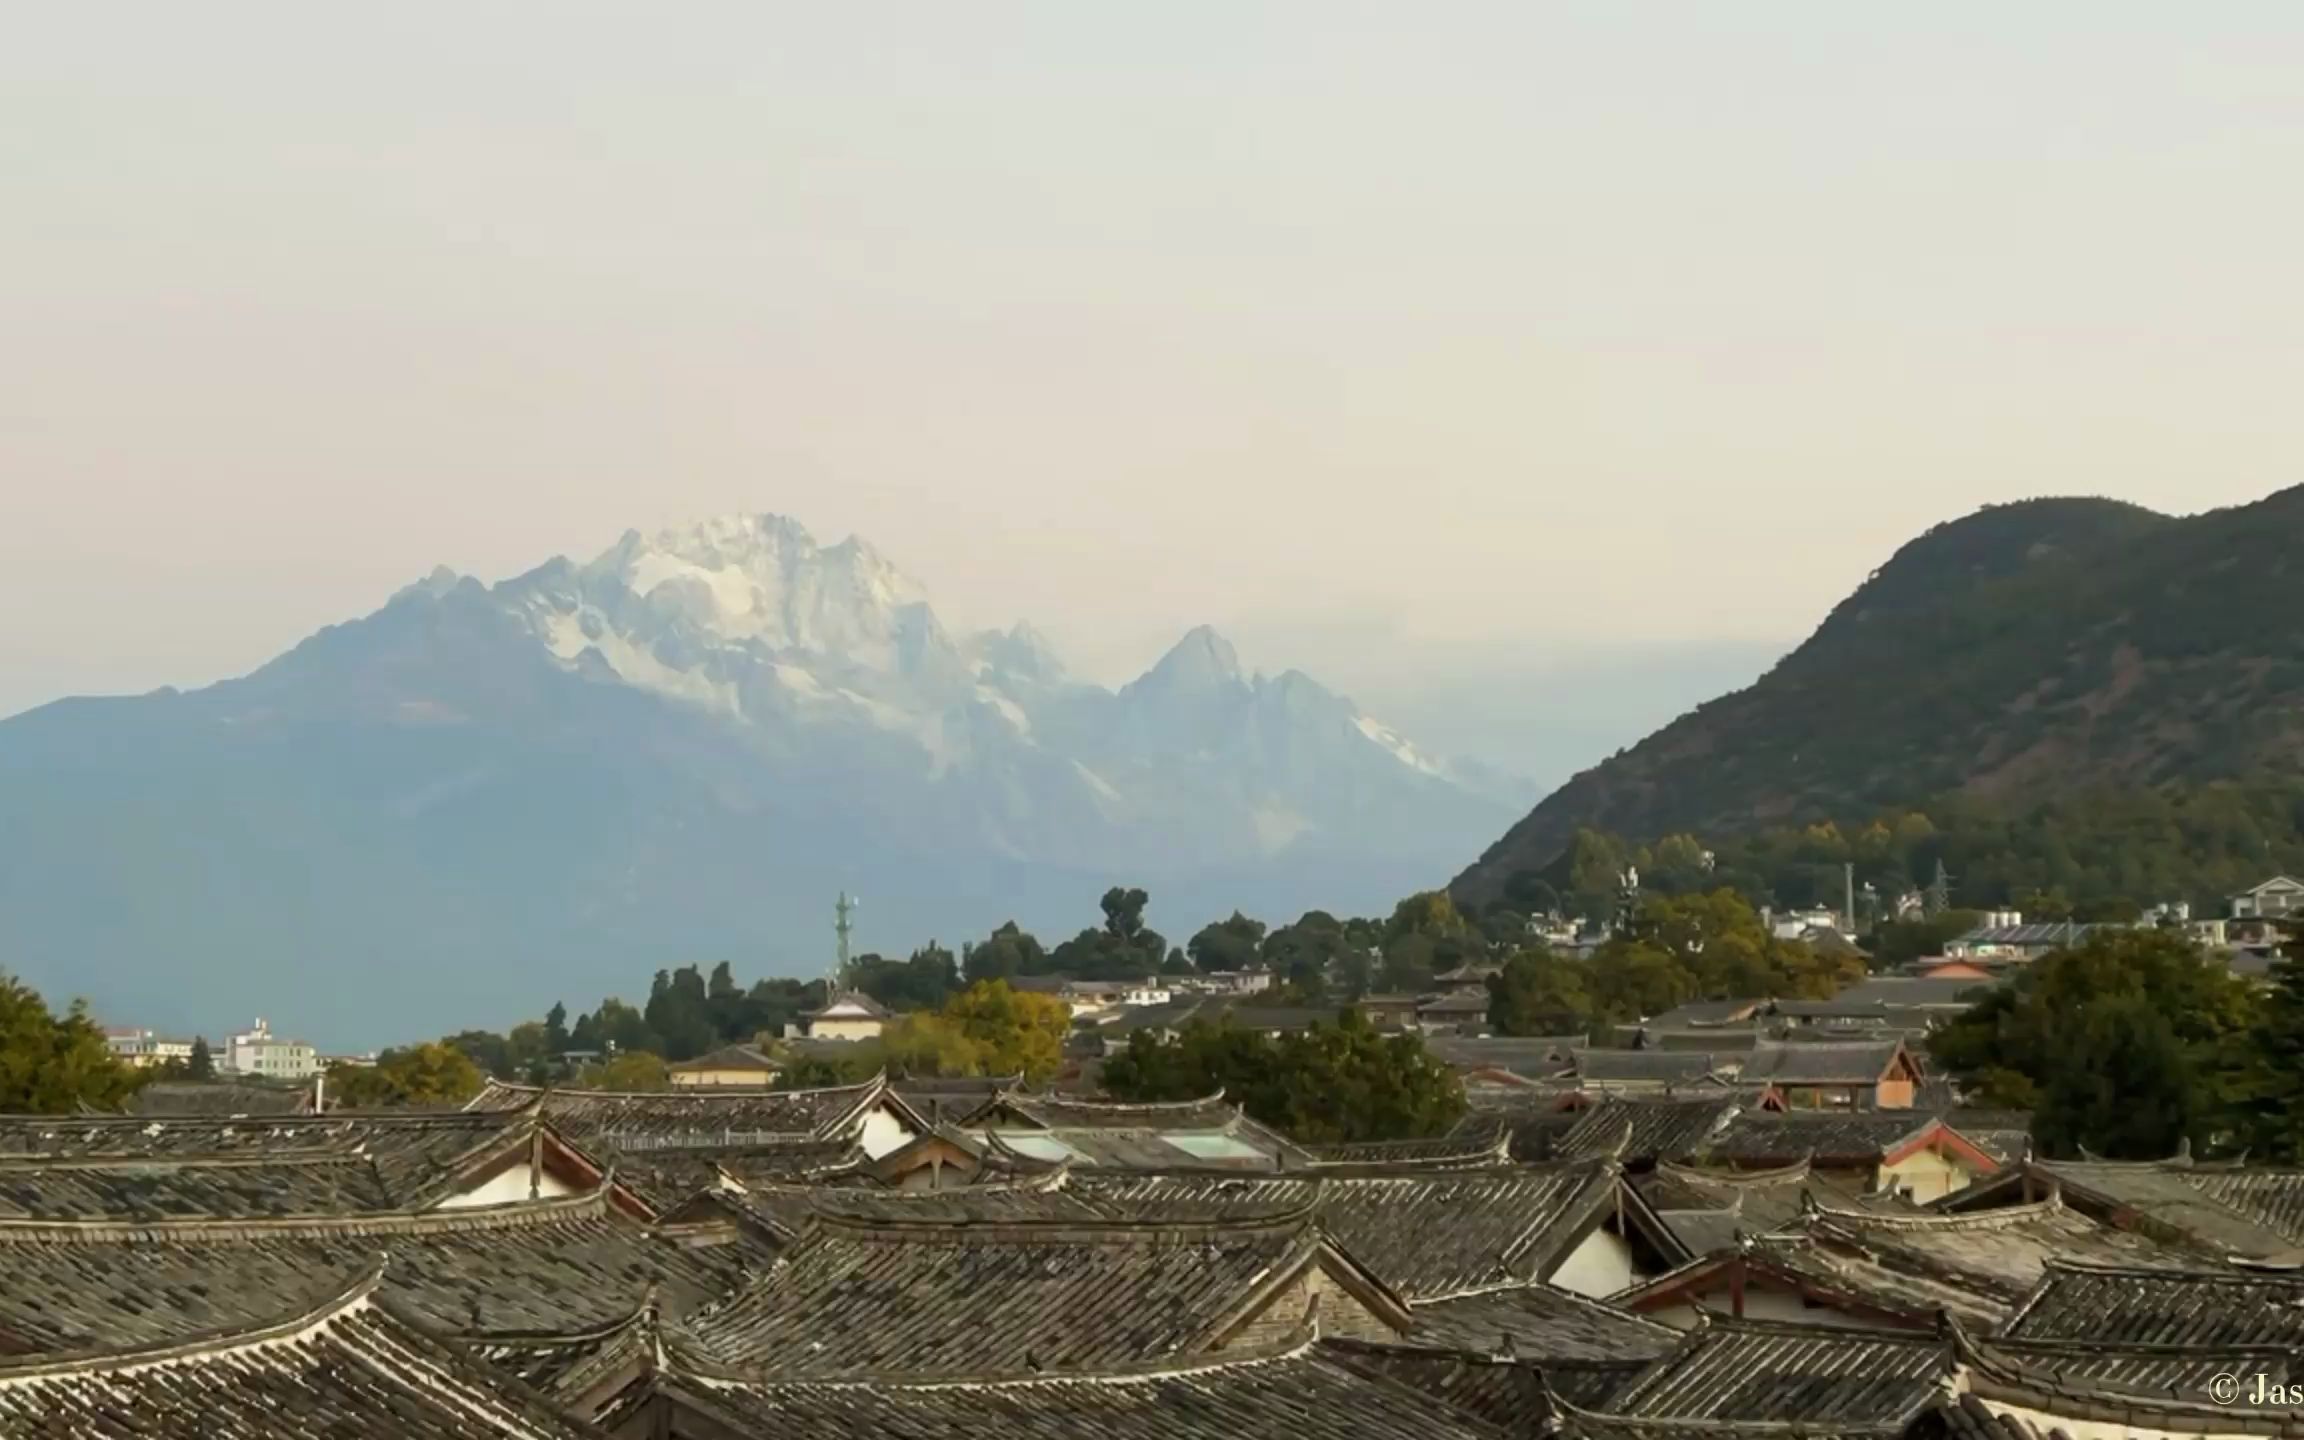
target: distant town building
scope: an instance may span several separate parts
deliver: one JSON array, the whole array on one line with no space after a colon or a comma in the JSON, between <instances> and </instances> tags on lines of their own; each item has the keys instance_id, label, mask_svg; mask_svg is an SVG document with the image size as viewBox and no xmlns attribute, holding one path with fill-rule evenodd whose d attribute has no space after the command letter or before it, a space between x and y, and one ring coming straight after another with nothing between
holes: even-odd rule
<instances>
[{"instance_id":1,"label":"distant town building","mask_svg":"<svg viewBox=\"0 0 2304 1440\"><path fill-rule=\"evenodd\" d=\"M823 1009L805 1014L787 1028L787 1038L805 1038L819 1040L858 1040L879 1038L888 1017L887 1010L869 996L857 991L846 991L833 996Z\"/></svg>"},{"instance_id":2,"label":"distant town building","mask_svg":"<svg viewBox=\"0 0 2304 1440\"><path fill-rule=\"evenodd\" d=\"M257 1017L251 1030L235 1034L231 1037L219 1068L227 1073L258 1078L292 1080L306 1079L320 1072L321 1067L315 1047L303 1042L274 1036L265 1018Z\"/></svg>"},{"instance_id":3,"label":"distant town building","mask_svg":"<svg viewBox=\"0 0 2304 1440\"><path fill-rule=\"evenodd\" d=\"M150 1029L127 1027L107 1027L103 1034L114 1057L139 1069L164 1065L173 1061L189 1064L193 1049L193 1041L162 1038Z\"/></svg>"},{"instance_id":4,"label":"distant town building","mask_svg":"<svg viewBox=\"0 0 2304 1440\"><path fill-rule=\"evenodd\" d=\"M2279 875L2231 898L2229 902L2231 917L2237 919L2278 919L2304 914L2304 882L2285 875Z\"/></svg>"},{"instance_id":5,"label":"distant town building","mask_svg":"<svg viewBox=\"0 0 2304 1440\"><path fill-rule=\"evenodd\" d=\"M776 1061L754 1046L746 1044L731 1044L694 1059L668 1066L668 1078L674 1087L695 1087L733 1085L763 1087L772 1083L781 1069Z\"/></svg>"}]
</instances>

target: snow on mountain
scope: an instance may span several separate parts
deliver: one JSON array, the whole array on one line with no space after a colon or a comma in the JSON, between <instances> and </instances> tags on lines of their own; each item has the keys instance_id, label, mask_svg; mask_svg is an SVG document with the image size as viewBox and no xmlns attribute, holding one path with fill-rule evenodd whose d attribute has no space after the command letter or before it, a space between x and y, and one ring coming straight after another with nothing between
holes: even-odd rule
<instances>
[{"instance_id":1,"label":"snow on mountain","mask_svg":"<svg viewBox=\"0 0 2304 1440\"><path fill-rule=\"evenodd\" d=\"M706 709L790 744L858 725L911 741L931 778L997 770L1043 756L1057 762L1046 773L1085 787L1097 813L1115 821L1163 811L1181 796L1209 804L1209 786L1227 793L1256 849L1280 849L1322 829L1322 806L1292 792L1336 770L1458 789L1450 769L1297 671L1273 679L1245 674L1232 644L1210 627L1193 628L1139 678L1115 692L1071 681L1049 640L1027 624L955 641L935 617L924 588L859 538L824 547L796 520L745 514L645 537L634 531L587 564L558 560L496 588L495 596L561 666ZM1215 772L1181 788L1163 768L1182 761Z\"/></svg>"}]
</instances>

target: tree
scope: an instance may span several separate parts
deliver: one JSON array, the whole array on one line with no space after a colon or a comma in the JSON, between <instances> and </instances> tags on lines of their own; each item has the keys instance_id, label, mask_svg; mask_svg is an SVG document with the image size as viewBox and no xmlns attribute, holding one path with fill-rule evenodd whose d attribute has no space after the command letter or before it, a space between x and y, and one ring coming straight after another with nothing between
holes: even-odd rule
<instances>
[{"instance_id":1,"label":"tree","mask_svg":"<svg viewBox=\"0 0 2304 1440\"><path fill-rule=\"evenodd\" d=\"M1123 1099L1152 1101L1195 1098L1221 1090L1254 1117L1305 1143L1337 1143L1445 1134L1465 1112L1461 1081L1425 1051L1420 1036L1378 1034L1358 1012L1347 1010L1337 1020L1275 1037L1236 1026L1193 1021L1174 1037L1139 1030L1123 1052L1107 1061L1102 1077L1108 1090Z\"/></svg>"},{"instance_id":2,"label":"tree","mask_svg":"<svg viewBox=\"0 0 2304 1440\"><path fill-rule=\"evenodd\" d=\"M959 988L959 966L950 951L932 941L901 963L875 955L860 956L852 966L855 986L893 1011L934 1010Z\"/></svg>"},{"instance_id":3,"label":"tree","mask_svg":"<svg viewBox=\"0 0 2304 1440\"><path fill-rule=\"evenodd\" d=\"M578 1078L578 1084L585 1088L609 1091L644 1091L665 1089L668 1083L668 1069L663 1057L647 1051L622 1051L596 1065L587 1067Z\"/></svg>"},{"instance_id":4,"label":"tree","mask_svg":"<svg viewBox=\"0 0 2304 1440\"><path fill-rule=\"evenodd\" d=\"M986 1050L943 1014L917 1013L903 1015L884 1028L878 1042L881 1061L889 1071L914 1078L972 1076L986 1074Z\"/></svg>"},{"instance_id":5,"label":"tree","mask_svg":"<svg viewBox=\"0 0 2304 1440\"><path fill-rule=\"evenodd\" d=\"M1106 918L1106 931L1120 941L1131 942L1143 933L1145 928L1143 914L1148 902L1148 893L1140 888L1112 887L1101 899L1100 906Z\"/></svg>"},{"instance_id":6,"label":"tree","mask_svg":"<svg viewBox=\"0 0 2304 1440\"><path fill-rule=\"evenodd\" d=\"M556 1000L547 1013L544 1024L548 1054L555 1058L573 1046L567 1023L567 1010L563 1003Z\"/></svg>"},{"instance_id":7,"label":"tree","mask_svg":"<svg viewBox=\"0 0 2304 1440\"><path fill-rule=\"evenodd\" d=\"M1982 993L1970 1009L1929 1037L1933 1062L1987 1104L2033 1095L2043 1151L2068 1156L2080 1149L2140 1157L2143 1147L2166 1142L2165 1156L2182 1137L2203 1148L2244 1115L2258 1067L2251 1064L2249 1041L2260 1032L2257 1000L2247 983L2179 935L2141 929L2094 932L2078 944L2035 960L2010 984Z\"/></svg>"},{"instance_id":8,"label":"tree","mask_svg":"<svg viewBox=\"0 0 2304 1440\"><path fill-rule=\"evenodd\" d=\"M204 1037L196 1037L192 1045L188 1063L188 1078L197 1081L212 1081L215 1077L216 1071L212 1053Z\"/></svg>"},{"instance_id":9,"label":"tree","mask_svg":"<svg viewBox=\"0 0 2304 1440\"><path fill-rule=\"evenodd\" d=\"M422 1045L385 1051L372 1066L336 1064L327 1071L327 1087L338 1105L360 1108L423 1105L453 1105L469 1099L486 1083L481 1070L466 1053L449 1042L433 1042Z\"/></svg>"},{"instance_id":10,"label":"tree","mask_svg":"<svg viewBox=\"0 0 2304 1440\"><path fill-rule=\"evenodd\" d=\"M711 1018L706 983L697 968L690 964L669 972L657 970L649 1001L642 1018L653 1041L648 1047L673 1060L690 1060L709 1051L717 1042Z\"/></svg>"},{"instance_id":11,"label":"tree","mask_svg":"<svg viewBox=\"0 0 2304 1440\"><path fill-rule=\"evenodd\" d=\"M1589 990L1589 966L1539 948L1521 951L1509 959L1501 971L1487 980L1490 999L1488 1018L1492 1030L1501 1035L1541 1035L1585 1032L1591 1025L1596 1009Z\"/></svg>"},{"instance_id":12,"label":"tree","mask_svg":"<svg viewBox=\"0 0 2304 1440\"><path fill-rule=\"evenodd\" d=\"M2211 1098L2194 1071L2194 1060L2167 1017L2146 995L2133 993L2110 996L2073 1018L2077 1022L2051 1066L2032 1121L2036 1142L2047 1155L2071 1157L2083 1147L2112 1159L2163 1160L2208 1126Z\"/></svg>"},{"instance_id":13,"label":"tree","mask_svg":"<svg viewBox=\"0 0 2304 1440\"><path fill-rule=\"evenodd\" d=\"M1235 910L1229 918L1206 925L1190 939L1186 948L1191 961L1201 971L1238 971L1254 968L1261 957L1261 946L1266 934L1266 925Z\"/></svg>"},{"instance_id":14,"label":"tree","mask_svg":"<svg viewBox=\"0 0 2304 1440\"><path fill-rule=\"evenodd\" d=\"M114 1110L137 1089L143 1078L113 1054L101 1031L89 1020L84 1003L76 1000L62 1017L53 1015L39 994L12 977L0 972L0 1113L70 1114L84 1104L99 1110Z\"/></svg>"},{"instance_id":15,"label":"tree","mask_svg":"<svg viewBox=\"0 0 2304 1440\"><path fill-rule=\"evenodd\" d=\"M509 1043L504 1036L481 1030L466 1030L445 1038L443 1043L461 1052L485 1074L508 1079L516 1072Z\"/></svg>"},{"instance_id":16,"label":"tree","mask_svg":"<svg viewBox=\"0 0 2304 1440\"><path fill-rule=\"evenodd\" d=\"M1259 958L1264 967L1274 972L1297 996L1314 1000L1326 994L1331 984L1344 981L1341 963L1351 947L1342 924L1325 911L1308 911L1293 924L1274 929L1265 936Z\"/></svg>"},{"instance_id":17,"label":"tree","mask_svg":"<svg viewBox=\"0 0 2304 1440\"><path fill-rule=\"evenodd\" d=\"M2263 997L2260 1014L2246 1036L2247 1073L2238 1107L2250 1156L2290 1165L2304 1158L2304 964L2296 956L2292 939L2286 956L2272 965L2273 989Z\"/></svg>"},{"instance_id":18,"label":"tree","mask_svg":"<svg viewBox=\"0 0 2304 1440\"><path fill-rule=\"evenodd\" d=\"M1040 941L1011 920L994 930L987 940L963 947L961 970L967 984L993 979L1008 980L1021 975L1039 975L1049 972L1049 956Z\"/></svg>"},{"instance_id":19,"label":"tree","mask_svg":"<svg viewBox=\"0 0 2304 1440\"><path fill-rule=\"evenodd\" d=\"M976 1049L983 1074L1022 1074L1028 1083L1037 1084L1055 1075L1062 1065L1064 1041L1069 1030L1069 1009L1053 996L1012 990L1004 981L983 981L950 998L941 1018Z\"/></svg>"}]
</instances>

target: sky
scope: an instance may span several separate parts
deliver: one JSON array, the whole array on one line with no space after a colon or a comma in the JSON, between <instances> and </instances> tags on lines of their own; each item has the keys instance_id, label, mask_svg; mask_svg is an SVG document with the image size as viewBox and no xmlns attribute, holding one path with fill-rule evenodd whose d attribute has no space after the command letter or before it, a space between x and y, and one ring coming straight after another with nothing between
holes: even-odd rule
<instances>
[{"instance_id":1,"label":"sky","mask_svg":"<svg viewBox=\"0 0 2304 1440\"><path fill-rule=\"evenodd\" d=\"M1522 761L1580 726L1608 733L1756 674L1908 537L1982 504L2050 493L2110 494L2174 512L2241 502L2304 479L2303 8L2264 3L1568 4L593 4L19 6L0 64L0 715L68 693L128 692L237 674L442 563L492 580L644 530L743 509L793 514L827 540L859 532L924 582L956 628L1032 619L1090 676L1125 679L1192 624L1214 622L1262 667L1302 666L1432 740Z\"/></svg>"}]
</instances>

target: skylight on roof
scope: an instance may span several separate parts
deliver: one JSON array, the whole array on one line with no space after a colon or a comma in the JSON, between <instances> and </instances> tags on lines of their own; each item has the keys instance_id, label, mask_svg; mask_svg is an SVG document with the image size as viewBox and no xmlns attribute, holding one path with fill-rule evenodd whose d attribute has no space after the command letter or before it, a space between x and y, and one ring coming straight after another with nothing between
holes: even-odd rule
<instances>
[{"instance_id":1,"label":"skylight on roof","mask_svg":"<svg viewBox=\"0 0 2304 1440\"><path fill-rule=\"evenodd\" d=\"M1018 1153L1037 1159L1059 1162L1082 1159L1081 1152L1053 1137L1029 1131L998 1131L996 1136L1004 1146Z\"/></svg>"},{"instance_id":2,"label":"skylight on roof","mask_svg":"<svg viewBox=\"0 0 2304 1440\"><path fill-rule=\"evenodd\" d=\"M1269 1158L1264 1152L1232 1136L1220 1134L1194 1133L1164 1133L1160 1137L1163 1142L1199 1159L1240 1160L1264 1160Z\"/></svg>"}]
</instances>

